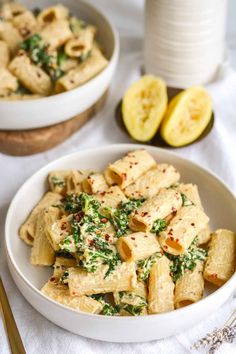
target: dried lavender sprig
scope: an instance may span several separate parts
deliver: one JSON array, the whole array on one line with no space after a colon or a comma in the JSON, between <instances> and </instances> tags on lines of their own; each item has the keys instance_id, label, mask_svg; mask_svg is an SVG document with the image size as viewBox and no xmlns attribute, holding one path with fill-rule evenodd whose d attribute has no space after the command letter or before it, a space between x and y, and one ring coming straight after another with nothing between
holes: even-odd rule
<instances>
[{"instance_id":1,"label":"dried lavender sprig","mask_svg":"<svg viewBox=\"0 0 236 354\"><path fill-rule=\"evenodd\" d=\"M209 346L209 349L208 354L214 354L219 347L224 343L229 342L227 343L232 343L236 337L236 324L232 326L224 326L223 328L217 329L216 329L212 332L207 334L207 335L196 342L194 344L191 349L197 349L202 346L202 347L206 347Z\"/></svg>"}]
</instances>

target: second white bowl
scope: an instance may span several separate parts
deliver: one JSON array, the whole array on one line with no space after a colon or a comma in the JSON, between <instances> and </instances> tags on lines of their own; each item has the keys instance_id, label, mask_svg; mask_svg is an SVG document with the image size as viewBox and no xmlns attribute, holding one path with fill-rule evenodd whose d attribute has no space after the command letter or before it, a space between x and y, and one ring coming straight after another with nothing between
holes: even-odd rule
<instances>
[{"instance_id":1,"label":"second white bowl","mask_svg":"<svg viewBox=\"0 0 236 354\"><path fill-rule=\"evenodd\" d=\"M83 112L95 103L105 92L109 87L117 65L119 53L119 37L114 27L104 15L90 4L81 1L65 0L59 1L70 9L71 13L94 25L98 30L98 41L101 45L109 62L106 68L94 78L83 85L70 91L56 95L32 100L20 101L10 101L0 100L0 130L21 130L38 128L56 124L69 119ZM58 3L58 0L41 0L39 4L42 8ZM32 1L28 0L22 0L21 3L32 9Z\"/></svg>"}]
</instances>

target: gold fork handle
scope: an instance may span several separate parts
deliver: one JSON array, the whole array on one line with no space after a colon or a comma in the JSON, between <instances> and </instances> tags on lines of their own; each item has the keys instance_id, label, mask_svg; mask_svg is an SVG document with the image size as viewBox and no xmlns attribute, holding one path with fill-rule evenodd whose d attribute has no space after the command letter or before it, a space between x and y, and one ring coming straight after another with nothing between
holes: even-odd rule
<instances>
[{"instance_id":1,"label":"gold fork handle","mask_svg":"<svg viewBox=\"0 0 236 354\"><path fill-rule=\"evenodd\" d=\"M0 276L0 299L1 307L3 318L4 323L8 338L12 354L26 354L20 335L14 318L10 307L4 287Z\"/></svg>"}]
</instances>

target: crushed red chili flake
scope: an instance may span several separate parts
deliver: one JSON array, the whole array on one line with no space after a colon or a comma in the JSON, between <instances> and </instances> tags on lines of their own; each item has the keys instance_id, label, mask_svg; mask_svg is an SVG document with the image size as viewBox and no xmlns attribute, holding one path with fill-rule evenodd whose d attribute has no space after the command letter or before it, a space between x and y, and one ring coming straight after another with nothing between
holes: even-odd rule
<instances>
[{"instance_id":1,"label":"crushed red chili flake","mask_svg":"<svg viewBox=\"0 0 236 354\"><path fill-rule=\"evenodd\" d=\"M67 224L68 223L64 222L61 224L61 230L66 230L67 226Z\"/></svg>"},{"instance_id":2,"label":"crushed red chili flake","mask_svg":"<svg viewBox=\"0 0 236 354\"><path fill-rule=\"evenodd\" d=\"M178 243L179 241L178 237L175 241Z\"/></svg>"},{"instance_id":3,"label":"crushed red chili flake","mask_svg":"<svg viewBox=\"0 0 236 354\"><path fill-rule=\"evenodd\" d=\"M135 240L135 237L131 237L132 240Z\"/></svg>"},{"instance_id":4,"label":"crushed red chili flake","mask_svg":"<svg viewBox=\"0 0 236 354\"><path fill-rule=\"evenodd\" d=\"M163 246L164 249L168 249L168 246L166 245Z\"/></svg>"},{"instance_id":5,"label":"crushed red chili flake","mask_svg":"<svg viewBox=\"0 0 236 354\"><path fill-rule=\"evenodd\" d=\"M174 238L172 237L169 238L171 239L169 240L174 241Z\"/></svg>"},{"instance_id":6,"label":"crushed red chili flake","mask_svg":"<svg viewBox=\"0 0 236 354\"><path fill-rule=\"evenodd\" d=\"M103 223L107 223L108 219L106 218L102 218L101 221Z\"/></svg>"},{"instance_id":7,"label":"crushed red chili flake","mask_svg":"<svg viewBox=\"0 0 236 354\"><path fill-rule=\"evenodd\" d=\"M141 215L142 217L148 215L148 212L142 212Z\"/></svg>"},{"instance_id":8,"label":"crushed red chili flake","mask_svg":"<svg viewBox=\"0 0 236 354\"><path fill-rule=\"evenodd\" d=\"M211 276L212 278L216 279L218 277L217 273L212 273Z\"/></svg>"},{"instance_id":9,"label":"crushed red chili flake","mask_svg":"<svg viewBox=\"0 0 236 354\"><path fill-rule=\"evenodd\" d=\"M123 180L126 180L127 178L127 174L126 173L122 173L121 175Z\"/></svg>"},{"instance_id":10,"label":"crushed red chili flake","mask_svg":"<svg viewBox=\"0 0 236 354\"><path fill-rule=\"evenodd\" d=\"M109 241L110 237L110 235L109 234L105 234L105 240L108 241Z\"/></svg>"},{"instance_id":11,"label":"crushed red chili flake","mask_svg":"<svg viewBox=\"0 0 236 354\"><path fill-rule=\"evenodd\" d=\"M81 221L84 216L84 212L83 211L79 211L81 212L78 212L75 216L76 221L79 222Z\"/></svg>"},{"instance_id":12,"label":"crushed red chili flake","mask_svg":"<svg viewBox=\"0 0 236 354\"><path fill-rule=\"evenodd\" d=\"M172 206L171 210L173 211L171 212L176 212L176 208Z\"/></svg>"},{"instance_id":13,"label":"crushed red chili flake","mask_svg":"<svg viewBox=\"0 0 236 354\"><path fill-rule=\"evenodd\" d=\"M55 277L51 277L50 280L51 281L53 282L57 279Z\"/></svg>"},{"instance_id":14,"label":"crushed red chili flake","mask_svg":"<svg viewBox=\"0 0 236 354\"><path fill-rule=\"evenodd\" d=\"M191 226L195 226L195 223L191 223Z\"/></svg>"}]
</instances>

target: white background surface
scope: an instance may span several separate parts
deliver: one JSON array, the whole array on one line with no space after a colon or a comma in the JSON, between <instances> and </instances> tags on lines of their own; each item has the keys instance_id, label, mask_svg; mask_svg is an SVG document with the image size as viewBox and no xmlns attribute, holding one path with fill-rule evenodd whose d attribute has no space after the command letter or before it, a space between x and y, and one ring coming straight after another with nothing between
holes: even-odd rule
<instances>
[{"instance_id":1,"label":"white background surface","mask_svg":"<svg viewBox=\"0 0 236 354\"><path fill-rule=\"evenodd\" d=\"M190 331L175 338L169 338L165 340L134 345L124 344L124 345L104 343L87 339L68 333L49 322L36 312L24 299L15 286L8 272L3 251L4 221L8 205L14 194L22 183L34 172L53 159L82 148L93 147L114 143L129 142L128 138L118 128L114 119L114 109L125 89L138 77L141 62L142 38L142 7L143 1L139 0L126 1L122 0L97 0L95 3L112 19L119 30L121 37L121 55L118 69L112 85L106 106L99 114L77 133L61 145L47 152L27 157L12 157L0 154L1 181L0 186L0 219L1 225L0 270L18 326L29 354L79 353L83 354L98 353L149 353L180 354L189 353L190 344L201 335L225 321L228 315L236 305L235 300L228 303L216 316L212 317ZM236 74L228 68L219 80L208 88L213 97L216 119L214 128L208 137L200 142L189 147L174 150L176 153L209 168L222 178L236 194ZM227 25L227 44L232 65L236 70L236 0L230 0L229 13ZM0 321L0 354L8 354L8 347L2 323ZM236 349L236 344L222 348L222 353L233 353Z\"/></svg>"}]
</instances>

